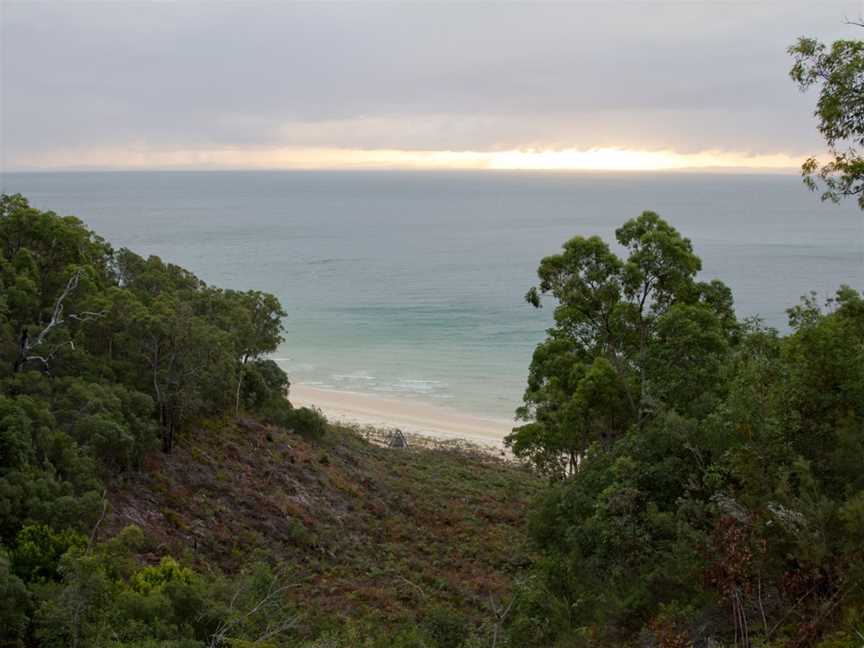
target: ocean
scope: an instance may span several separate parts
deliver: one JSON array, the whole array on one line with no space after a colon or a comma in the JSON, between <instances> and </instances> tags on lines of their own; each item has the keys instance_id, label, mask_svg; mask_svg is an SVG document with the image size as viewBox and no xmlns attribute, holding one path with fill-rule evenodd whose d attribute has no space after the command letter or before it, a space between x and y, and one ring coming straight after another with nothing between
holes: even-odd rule
<instances>
[{"instance_id":1,"label":"ocean","mask_svg":"<svg viewBox=\"0 0 864 648\"><path fill-rule=\"evenodd\" d=\"M597 234L612 242L615 228L646 209L657 211L690 239L703 262L702 279L721 278L733 289L738 317L757 315L781 330L786 326L785 310L810 291L827 298L843 283L861 288L864 275L864 216L852 201L839 205L823 204L793 175L482 172L175 172L8 173L0 176L2 192L25 194L36 207L77 216L114 245L185 266L210 284L239 289L259 289L277 294L287 311L285 342L275 355L293 380L312 386L438 403L457 411L509 419L520 401L532 352L550 323L551 309L535 310L523 300L542 257L556 252L569 236Z\"/></svg>"}]
</instances>

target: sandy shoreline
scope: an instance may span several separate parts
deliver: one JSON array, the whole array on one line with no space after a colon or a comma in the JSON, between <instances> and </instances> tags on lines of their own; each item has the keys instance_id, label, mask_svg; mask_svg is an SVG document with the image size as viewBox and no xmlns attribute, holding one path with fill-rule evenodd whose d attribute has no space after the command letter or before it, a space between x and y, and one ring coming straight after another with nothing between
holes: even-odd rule
<instances>
[{"instance_id":1,"label":"sandy shoreline","mask_svg":"<svg viewBox=\"0 0 864 648\"><path fill-rule=\"evenodd\" d=\"M504 437L511 432L514 423L505 419L485 418L461 413L447 408L419 402L392 399L359 393L324 389L292 383L289 396L292 403L299 406L315 406L322 410L327 417L335 421L386 428L399 428L404 432L445 439L464 439L471 442L496 447L502 447Z\"/></svg>"}]
</instances>

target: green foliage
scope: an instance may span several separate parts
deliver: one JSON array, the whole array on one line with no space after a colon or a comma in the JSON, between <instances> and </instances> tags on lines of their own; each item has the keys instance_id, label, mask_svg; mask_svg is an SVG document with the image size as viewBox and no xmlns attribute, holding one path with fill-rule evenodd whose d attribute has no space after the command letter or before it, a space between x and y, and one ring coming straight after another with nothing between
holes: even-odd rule
<instances>
[{"instance_id":1,"label":"green foliage","mask_svg":"<svg viewBox=\"0 0 864 648\"><path fill-rule=\"evenodd\" d=\"M30 621L29 615L31 603L31 597L24 582L12 572L9 558L5 551L0 548L0 644L16 645L16 642L24 638L27 629Z\"/></svg>"},{"instance_id":2,"label":"green foliage","mask_svg":"<svg viewBox=\"0 0 864 648\"><path fill-rule=\"evenodd\" d=\"M307 438L317 439L323 437L327 429L327 421L321 411L316 408L301 407L293 410L290 420L290 429L296 433Z\"/></svg>"},{"instance_id":3,"label":"green foliage","mask_svg":"<svg viewBox=\"0 0 864 648\"><path fill-rule=\"evenodd\" d=\"M157 447L159 430L153 416L154 406L153 399L148 395L121 385L90 383L75 379L59 379L56 385L55 415L60 425L69 431L70 435L80 445L89 449L96 458L107 468L116 471L139 467L146 453Z\"/></svg>"},{"instance_id":4,"label":"green foliage","mask_svg":"<svg viewBox=\"0 0 864 648\"><path fill-rule=\"evenodd\" d=\"M735 323L730 293L721 283L699 284L691 280L696 263L686 240L652 216L642 224L635 220L619 230L619 242L632 251L628 261L616 261L598 240L572 239L562 255L542 260L541 283L532 300L549 291L557 298L556 325L534 355L522 416L530 420L510 437L515 454L528 458L554 480L533 508L528 525L539 555L533 577L523 585L509 630L511 640L523 644L535 636L544 645L630 645L642 636L664 647L742 642L746 645L840 645L857 632L864 593L864 526L864 470L864 298L846 286L822 308L811 295L789 311L791 333L784 337L754 321ZM662 245L632 243L654 231ZM628 417L612 418L630 406Z\"/></svg>"},{"instance_id":5,"label":"green foliage","mask_svg":"<svg viewBox=\"0 0 864 648\"><path fill-rule=\"evenodd\" d=\"M689 240L651 211L627 222L615 232L621 258L600 238L575 237L556 255L542 259L528 302L556 299L553 325L533 356L519 426L508 439L513 452L551 479L527 518L535 558L526 578L518 578L506 614L492 599L511 587L485 574L517 574L528 562L513 556L513 532L530 477L510 482L500 466L485 483L477 475L489 467L478 460L452 461L378 449L318 445L329 425L319 410L290 406L286 373L264 356L282 342L282 307L270 294L213 289L181 267L111 248L75 219L33 209L20 195L0 198L0 641L11 645L120 647L301 646L678 646L699 645L844 646L859 640L864 624L864 298L846 286L823 306L811 295L789 311L790 334L783 336L755 321L737 322L730 290L719 281L696 281L701 264ZM854 93L861 64L860 46L799 42L793 75L803 88L823 82L819 113L831 150L843 140L864 146ZM235 560L231 578L196 557L176 559L131 527L100 544L92 540L105 512L105 484L145 484L174 532ZM299 555L302 574L269 561L241 564L242 547L275 537ZM244 410L305 439L237 418L233 436L207 447L208 423ZM856 165L831 167L824 175L828 197L862 193ZM157 446L170 453L185 432L196 445L164 461L149 482L134 474ZM209 481L197 461L213 454L238 474ZM231 526L229 511L240 500L259 526ZM356 618L338 622L335 602L347 600ZM316 619L290 595L296 586L304 603L317 596ZM195 512L179 505L194 486ZM375 561L356 548L374 543ZM378 460L377 473L355 468ZM506 499L488 494L506 487Z\"/></svg>"},{"instance_id":6,"label":"green foliage","mask_svg":"<svg viewBox=\"0 0 864 648\"><path fill-rule=\"evenodd\" d=\"M261 414L267 422L310 439L322 439L327 432L327 418L316 408L294 408L283 398L276 398L269 401L262 409Z\"/></svg>"},{"instance_id":7,"label":"green foliage","mask_svg":"<svg viewBox=\"0 0 864 648\"><path fill-rule=\"evenodd\" d=\"M459 613L451 608L443 607L434 607L428 611L423 620L422 625L433 645L442 647L449 646L461 646L469 636L469 628L467 622Z\"/></svg>"},{"instance_id":8,"label":"green foliage","mask_svg":"<svg viewBox=\"0 0 864 648\"><path fill-rule=\"evenodd\" d=\"M864 159L861 148L864 144L864 104L861 100L861 86L864 79L864 42L857 40L839 40L828 46L812 38L801 38L788 50L795 60L789 74L803 92L814 86L820 87L815 115L818 120L818 127L828 146L831 160L823 164L813 156L801 166L805 182L814 191L822 183L822 199L837 202L843 197L856 196L860 207L864 209Z\"/></svg>"},{"instance_id":9,"label":"green foliage","mask_svg":"<svg viewBox=\"0 0 864 648\"><path fill-rule=\"evenodd\" d=\"M248 363L245 367L241 395L241 406L254 411L259 411L268 404L285 399L290 385L286 374L274 361L267 359L260 359Z\"/></svg>"},{"instance_id":10,"label":"green foliage","mask_svg":"<svg viewBox=\"0 0 864 648\"><path fill-rule=\"evenodd\" d=\"M131 588L142 594L147 594L157 591L161 591L171 583L191 584L193 580L193 571L183 567L173 558L167 556L162 558L158 566L147 567L136 573L130 581Z\"/></svg>"},{"instance_id":11,"label":"green foliage","mask_svg":"<svg viewBox=\"0 0 864 648\"><path fill-rule=\"evenodd\" d=\"M0 197L0 380L0 539L10 542L22 525L39 522L87 528L99 507L100 477L140 468L145 456L160 443L165 451L171 451L177 434L197 418L231 412L241 403L253 409L284 396L288 380L277 365L260 357L280 344L282 309L275 297L258 291L225 291L209 287L186 270L152 257L146 260L125 249L117 252L76 219L36 210L20 195ZM240 390L246 376L247 390Z\"/></svg>"},{"instance_id":12,"label":"green foliage","mask_svg":"<svg viewBox=\"0 0 864 648\"><path fill-rule=\"evenodd\" d=\"M13 570L17 576L26 581L53 580L59 577L58 567L62 556L69 550L73 548L83 548L86 544L86 538L82 535L71 529L58 532L45 525L30 525L21 529L17 535L15 546L11 555Z\"/></svg>"},{"instance_id":13,"label":"green foliage","mask_svg":"<svg viewBox=\"0 0 864 648\"><path fill-rule=\"evenodd\" d=\"M272 362L262 357L281 343L283 309L274 296L256 291L226 291L208 286L188 271L154 257L144 259L127 250L116 251L76 219L32 208L21 195L0 197L0 542L11 548L0 555L2 642L27 638L43 646L155 645L204 646L218 626L220 600L206 588L217 590L223 598L228 584L202 579L167 557L158 565L132 571L128 561L117 559L124 541L96 551L85 551L86 538L104 514L105 482L142 467L148 454L160 446L170 453L178 436L198 419L236 413L242 406L254 410L278 399L286 408L287 376ZM303 412L296 416L296 427L311 435L320 434L323 422Z\"/></svg>"},{"instance_id":14,"label":"green foliage","mask_svg":"<svg viewBox=\"0 0 864 648\"><path fill-rule=\"evenodd\" d=\"M170 452L178 432L199 416L239 410L243 404L254 409L285 391L287 379L276 366L261 358L280 344L284 312L274 296L257 291L240 292L209 287L186 270L153 257L144 259L127 250L115 251L75 219L33 209L19 195L0 198L0 283L4 287L0 335L0 380L7 371L15 376L33 370L61 379L50 388L63 415L56 413L58 426L88 450L110 471L135 467L153 444L154 431L160 434L163 448ZM13 463L29 452L23 420L8 414L0 437L1 461ZM253 375L250 389L242 390L248 373Z\"/></svg>"},{"instance_id":15,"label":"green foliage","mask_svg":"<svg viewBox=\"0 0 864 648\"><path fill-rule=\"evenodd\" d=\"M139 567L130 554L142 542L140 530L129 527L113 540L85 551L73 547L61 557L58 570L59 582L42 585L33 617L33 632L40 646L92 646L96 648L120 646L173 646L179 648L201 648L205 646L268 645L263 638L282 642L297 617L284 598L285 586L266 564L256 564L232 580L218 574L202 575L167 555L156 566ZM6 582L0 577L0 588Z\"/></svg>"},{"instance_id":16,"label":"green foliage","mask_svg":"<svg viewBox=\"0 0 864 648\"><path fill-rule=\"evenodd\" d=\"M11 399L0 396L0 467L6 471L28 465L33 455L32 432L32 422L22 409Z\"/></svg>"},{"instance_id":17,"label":"green foliage","mask_svg":"<svg viewBox=\"0 0 864 648\"><path fill-rule=\"evenodd\" d=\"M355 439L351 453L331 442L322 456L319 442L329 427L320 410L290 406L287 375L267 355L281 343L283 310L272 294L214 289L177 265L111 248L76 219L34 209L20 196L3 196L0 204L0 644L38 646L184 648L297 645L327 626L347 645L416 646L486 645L488 633L478 625L477 593L507 591L504 574L516 538L519 513L527 500L525 471L508 468L506 478L489 465L461 455L431 455L431 462L407 452L412 480L391 472L393 454ZM118 491L137 483L156 515L142 512L149 526L163 522L170 527L152 544L134 527L98 543L124 516L116 510ZM279 566L271 555L251 564L243 549L262 539L282 543L300 573ZM362 620L342 621L316 581L321 578L334 584L335 600ZM187 507L190 481L168 481L166 466L179 460L194 481L194 506ZM258 484L213 510L226 484L237 478ZM200 461L220 458L220 476L229 462L238 472L209 483ZM226 519L241 510L265 527L231 532ZM165 552L191 538L201 543L197 554L180 559ZM361 476L338 471L350 459L375 465ZM363 547L343 523L346 510L357 516ZM488 533L477 534L477 509L490 516ZM448 482L437 501L427 498L438 478ZM283 489L255 481L285 477ZM459 567L445 578L439 572L444 561ZM400 589L396 605L387 604L393 584ZM330 494L305 498L304 494L325 487ZM605 389L600 367L592 386ZM299 603L315 598L314 615ZM232 423L230 418L243 410L253 415ZM253 467L264 460L275 463L259 473ZM428 504L415 511L421 488ZM263 428L256 417L286 430ZM257 506L272 495L263 515ZM191 514L207 514L190 526ZM172 456L154 456L159 446ZM364 488L375 496L358 499ZM460 492L458 508L449 499ZM418 551L430 559L416 562Z\"/></svg>"},{"instance_id":18,"label":"green foliage","mask_svg":"<svg viewBox=\"0 0 864 648\"><path fill-rule=\"evenodd\" d=\"M400 624L394 627L385 627L381 625L350 623L344 628L338 631L326 632L315 640L298 644L298 648L476 648L492 645L490 636L483 632L471 632L463 620L454 611L435 606L421 622ZM504 645L499 640L498 647Z\"/></svg>"},{"instance_id":19,"label":"green foliage","mask_svg":"<svg viewBox=\"0 0 864 648\"><path fill-rule=\"evenodd\" d=\"M539 285L528 292L527 300L538 308L544 294L556 298L555 323L532 359L523 407L516 414L527 422L506 439L516 456L529 459L543 472L557 478L574 473L592 443L608 449L631 426L643 427L651 418L660 401L694 413L708 410L720 395L716 377L726 350L737 334L730 290L717 281L707 284L694 281L701 264L690 243L654 212L645 212L616 230L617 241L628 253L627 259L619 259L601 239L576 237L565 243L563 253L544 258L538 270Z\"/></svg>"}]
</instances>

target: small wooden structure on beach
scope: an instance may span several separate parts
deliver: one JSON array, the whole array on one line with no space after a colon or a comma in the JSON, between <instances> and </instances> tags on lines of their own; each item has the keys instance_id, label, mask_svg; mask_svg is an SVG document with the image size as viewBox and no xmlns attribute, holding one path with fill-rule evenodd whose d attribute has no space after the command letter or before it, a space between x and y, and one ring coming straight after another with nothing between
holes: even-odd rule
<instances>
[{"instance_id":1,"label":"small wooden structure on beach","mask_svg":"<svg viewBox=\"0 0 864 648\"><path fill-rule=\"evenodd\" d=\"M389 436L388 443L388 447L393 448L408 448L408 443L407 439L403 433L400 429L396 428Z\"/></svg>"}]
</instances>

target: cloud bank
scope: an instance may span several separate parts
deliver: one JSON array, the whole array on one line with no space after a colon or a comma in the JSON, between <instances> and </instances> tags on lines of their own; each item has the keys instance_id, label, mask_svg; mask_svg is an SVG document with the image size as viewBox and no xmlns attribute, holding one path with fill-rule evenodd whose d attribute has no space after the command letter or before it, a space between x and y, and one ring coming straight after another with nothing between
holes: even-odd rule
<instances>
[{"instance_id":1,"label":"cloud bank","mask_svg":"<svg viewBox=\"0 0 864 648\"><path fill-rule=\"evenodd\" d=\"M786 74L791 63L785 49L801 34L830 38L859 36L842 18L860 15L861 2L794 0L754 2L626 1L527 3L192 3L71 2L3 3L0 148L4 168L331 168L335 167L578 168L667 168L720 166L795 167L801 158L822 149L812 114L814 97L801 96Z\"/></svg>"}]
</instances>

